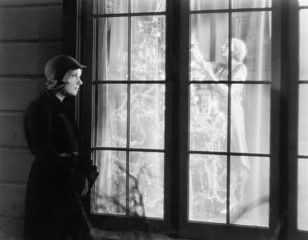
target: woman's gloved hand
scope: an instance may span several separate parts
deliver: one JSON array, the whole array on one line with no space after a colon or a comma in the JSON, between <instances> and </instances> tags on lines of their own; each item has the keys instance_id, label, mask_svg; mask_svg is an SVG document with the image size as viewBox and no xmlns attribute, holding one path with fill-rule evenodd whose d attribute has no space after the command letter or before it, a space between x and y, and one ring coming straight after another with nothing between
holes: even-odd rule
<instances>
[{"instance_id":1,"label":"woman's gloved hand","mask_svg":"<svg viewBox=\"0 0 308 240\"><path fill-rule=\"evenodd\" d=\"M96 166L92 166L87 176L88 182L89 180L89 186L88 184L89 189L92 187L96 179L99 174L98 170L97 172L97 168Z\"/></svg>"}]
</instances>

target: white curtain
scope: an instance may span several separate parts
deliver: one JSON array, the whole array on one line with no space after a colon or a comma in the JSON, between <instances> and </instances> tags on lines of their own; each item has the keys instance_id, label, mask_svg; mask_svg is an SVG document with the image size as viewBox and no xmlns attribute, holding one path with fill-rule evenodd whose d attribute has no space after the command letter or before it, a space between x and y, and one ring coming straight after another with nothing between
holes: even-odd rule
<instances>
[{"instance_id":1,"label":"white curtain","mask_svg":"<svg viewBox=\"0 0 308 240\"><path fill-rule=\"evenodd\" d=\"M145 214L151 217L163 217L163 187L164 177L162 168L164 164L163 155L154 153L132 154L127 155L125 150L127 146L131 148L162 149L164 145L164 117L165 89L164 84L147 84L146 81L165 80L165 18L161 16L136 16L132 17L115 17L98 19L97 48L97 80L115 82L97 85L96 128L96 145L100 147L119 148L119 151L97 151L96 160L101 172L96 183L93 205L93 210L101 213L126 214L127 207L130 207L130 214ZM146 1L134 0L131 4L131 12L148 12L165 11L165 1L157 0ZM99 13L127 13L128 1L111 0L109 1L99 1ZM129 89L128 80L135 80L144 81L145 84L131 84ZM129 158L129 177L126 173L126 162ZM146 212L142 212L138 206L143 204ZM126 199L129 193L129 206L126 206ZM127 192L127 181L129 181L130 193ZM142 198L136 194L142 194L143 203L137 202ZM118 85L116 81L124 82Z\"/></svg>"}]
</instances>

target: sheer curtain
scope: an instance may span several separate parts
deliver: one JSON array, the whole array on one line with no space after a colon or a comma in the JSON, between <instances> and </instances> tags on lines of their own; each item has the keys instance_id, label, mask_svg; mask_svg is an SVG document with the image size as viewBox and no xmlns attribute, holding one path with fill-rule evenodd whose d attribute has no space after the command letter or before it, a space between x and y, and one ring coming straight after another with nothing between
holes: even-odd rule
<instances>
[{"instance_id":1,"label":"sheer curtain","mask_svg":"<svg viewBox=\"0 0 308 240\"><path fill-rule=\"evenodd\" d=\"M101 173L96 183L92 205L92 210L99 213L140 215L150 217L163 218L163 208L164 158L163 154L164 140L164 120L165 88L164 84L147 83L147 81L165 81L165 17L160 15L138 16L116 16L117 13L159 12L165 10L165 1L159 0L144 1L134 0L128 5L128 1L111 0L107 1L97 1L98 13L116 14L111 17L98 18L96 51L97 67L97 80L103 81L95 87L96 102L95 131L95 145L107 149L95 152L95 158ZM154 149L162 152L150 152ZM131 84L130 81L140 81ZM132 151L135 147L139 151ZM145 148L147 152L140 150ZM127 6L131 6L130 11Z\"/></svg>"},{"instance_id":2,"label":"sheer curtain","mask_svg":"<svg viewBox=\"0 0 308 240\"><path fill-rule=\"evenodd\" d=\"M126 146L127 120L127 86L124 84L103 84L97 86L97 104L96 127L94 135L96 138L96 145L99 147L112 147L117 148ZM98 65L97 72L97 80L104 81L120 81L127 80L127 64L128 50L127 31L128 21L127 17L122 17L118 18L104 18L98 20L98 26L97 61ZM92 207L94 211L107 213L124 214L126 210L125 165L126 157L124 151L97 151L95 157L100 172L100 176L97 180L95 187L95 195ZM113 9L108 8L105 10L109 13L117 12L124 8L122 5L112 5ZM121 4L122 0L117 3Z\"/></svg>"},{"instance_id":3,"label":"sheer curtain","mask_svg":"<svg viewBox=\"0 0 308 240\"><path fill-rule=\"evenodd\" d=\"M243 62L247 69L247 76L242 85L241 99L244 116L241 124L244 128L247 151L232 148L229 150L245 154L249 153L258 154L269 154L270 140L270 92L271 70L271 15L269 11L231 12L231 29L229 29L229 13L220 11L216 13L200 13L191 15L191 29L192 43L195 42L200 51L201 57L207 62L218 64L222 62L221 47L228 39L230 30L232 38L240 39L246 44L247 54ZM236 156L231 156L231 181L230 206L231 222L238 224L264 226L268 226L269 222L269 158L263 157L248 157L249 167L248 171L242 171L240 163L244 157ZM203 190L202 188L211 186L205 173L200 173L200 166L198 172L194 170L196 164L203 161L203 168L212 168L212 179L215 178L215 166L204 163L213 161L217 157L192 155L190 165L190 183L189 187L190 201L190 220L225 222L225 211L220 209L226 206L225 182L220 179L225 173L221 172L215 184L221 184L221 189L213 193L213 189ZM227 126L219 125L210 137L207 137L209 130L213 128L214 117L203 116L198 113L193 109L204 109L204 104L198 103L198 99L207 94L211 94L206 107L216 111L215 122L220 111L213 107L220 100L213 100L214 94L210 84L202 83L191 84L191 150L226 151L226 145L220 145L219 149L207 149L218 135L219 130ZM191 0L191 10L223 10L229 8L229 1L211 1ZM242 8L270 7L271 2L264 0L239 0L231 2L234 10ZM198 81L212 80L205 76L203 69L197 66L196 61L192 54L191 59L191 80ZM235 110L234 99L230 98L231 113ZM202 131L200 120L204 118L203 124L210 125ZM226 131L218 142L225 142L227 138ZM232 199L232 187L239 189L234 191L236 201ZM225 159L220 158L218 165L223 166ZM204 142L202 146L196 144L201 138ZM239 208L232 208L233 203L239 203ZM231 128L231 135L229 141L234 141ZM201 216L200 211L204 208L205 213ZM231 89L236 88L236 84L232 84ZM236 181L242 182L234 185ZM244 83L248 81L254 84ZM223 113L227 116L227 110ZM199 116L199 124L196 116Z\"/></svg>"}]
</instances>

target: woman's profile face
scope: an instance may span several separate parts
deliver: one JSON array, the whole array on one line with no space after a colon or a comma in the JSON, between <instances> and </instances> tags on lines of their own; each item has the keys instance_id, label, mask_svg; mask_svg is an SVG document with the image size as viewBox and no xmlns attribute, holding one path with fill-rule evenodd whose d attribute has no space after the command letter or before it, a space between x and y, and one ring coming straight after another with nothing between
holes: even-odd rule
<instances>
[{"instance_id":1,"label":"woman's profile face","mask_svg":"<svg viewBox=\"0 0 308 240\"><path fill-rule=\"evenodd\" d=\"M229 42L227 41L226 43L222 45L221 50L221 56L226 58L227 60L229 53ZM232 47L231 52L233 49L233 45L232 43Z\"/></svg>"},{"instance_id":2,"label":"woman's profile face","mask_svg":"<svg viewBox=\"0 0 308 240\"><path fill-rule=\"evenodd\" d=\"M76 69L74 70L69 70L65 75L63 79L63 82L67 83L66 84L64 88L64 92L65 91L67 95L74 96L76 96L80 87L83 83L80 78L82 73L82 70L80 69Z\"/></svg>"},{"instance_id":3,"label":"woman's profile face","mask_svg":"<svg viewBox=\"0 0 308 240\"><path fill-rule=\"evenodd\" d=\"M221 55L224 56L228 56L228 44L226 41L226 43L222 45L221 50Z\"/></svg>"}]
</instances>

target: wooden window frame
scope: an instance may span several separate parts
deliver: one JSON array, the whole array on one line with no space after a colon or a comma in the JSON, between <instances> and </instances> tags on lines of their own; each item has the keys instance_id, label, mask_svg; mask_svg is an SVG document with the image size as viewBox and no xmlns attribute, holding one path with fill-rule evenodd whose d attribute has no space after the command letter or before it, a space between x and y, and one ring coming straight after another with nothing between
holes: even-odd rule
<instances>
[{"instance_id":1,"label":"wooden window frame","mask_svg":"<svg viewBox=\"0 0 308 240\"><path fill-rule=\"evenodd\" d=\"M272 75L271 102L273 107L271 113L271 175L270 186L271 190L270 209L270 225L269 229L229 225L201 224L192 224L187 222L187 197L183 197L187 191L187 158L188 116L188 90L189 40L189 15L187 11L189 4L188 0L171 1L167 0L166 73L166 129L170 129L166 132L165 197L165 221L152 221L127 218L104 216L92 216L94 221L101 222L103 227L108 222L113 224L131 222L136 224L145 223L157 230L175 236L195 238L210 236L214 233L221 233L221 239L239 239L238 236L243 236L243 239L260 239L261 235L267 237L275 236L279 239L296 240L308 239L308 232L297 230L296 222L297 216L297 187L298 96L299 60L299 29L297 0L272 0L272 24L273 28L272 37ZM63 0L64 13L63 32L63 52L71 55L85 63L88 67L84 74L84 86L75 104L76 108L76 117L82 130L87 148L91 150L91 118L91 108L93 101L91 97L92 91L92 54L87 49L93 49L92 37L93 33L93 26L88 17L88 12L91 7L91 0ZM87 199L88 212L90 207L90 199ZM171 9L178 9L172 12Z\"/></svg>"}]
</instances>

